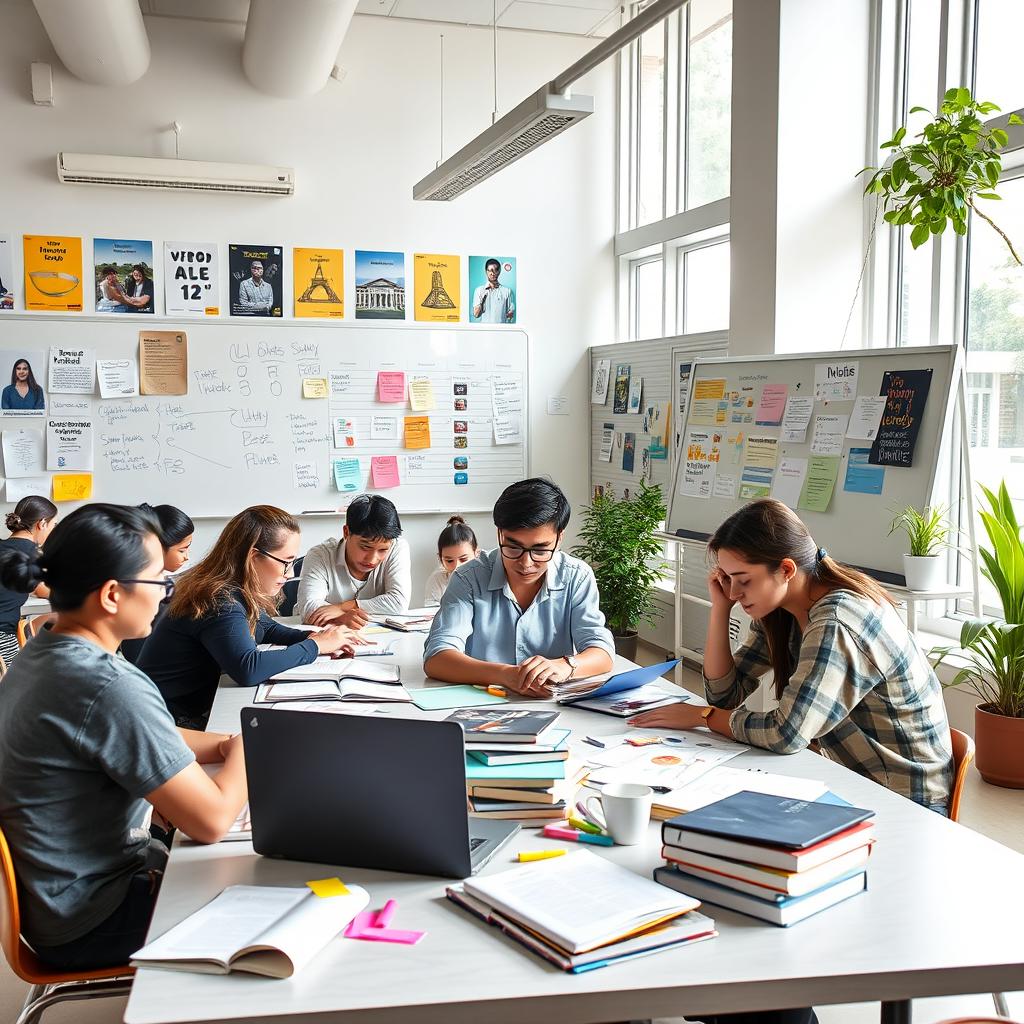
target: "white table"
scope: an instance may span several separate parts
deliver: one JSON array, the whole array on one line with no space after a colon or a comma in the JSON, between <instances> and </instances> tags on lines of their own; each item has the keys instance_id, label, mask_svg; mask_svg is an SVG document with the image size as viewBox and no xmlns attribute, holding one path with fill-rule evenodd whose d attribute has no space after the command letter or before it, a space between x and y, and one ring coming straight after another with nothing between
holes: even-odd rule
<instances>
[{"instance_id":1,"label":"white table","mask_svg":"<svg viewBox=\"0 0 1024 1024\"><path fill-rule=\"evenodd\" d=\"M884 1024L908 1024L913 997L1013 990L1024 988L1024 857L924 809L807 750L787 757L751 750L735 763L825 781L833 791L858 805L875 809L878 842L869 865L868 892L786 930L716 907L705 908L718 924L718 939L573 977L556 970L444 899L444 879L265 859L254 854L249 842L198 846L185 841L175 845L157 905L150 937L161 934L231 884L301 885L307 880L337 874L370 890L372 907L397 899L396 927L427 931L427 936L414 948L338 939L292 980L271 980L242 975L214 976L143 970L138 973L125 1013L128 1024L198 1021L241 1021L288 1016L289 1021L414 1024L567 1024L879 1000ZM648 845L596 851L647 876L660 862L660 823L652 823ZM249 703L253 691L232 686L219 690L209 728L237 731L240 709ZM406 683L415 688L424 677L418 660L423 637L402 635L394 644ZM593 735L622 731L620 719L565 708L562 721L576 730ZM486 868L487 873L508 868L519 850L552 846L534 830L523 830ZM387 711L398 716L421 714L404 706Z\"/></svg>"}]
</instances>

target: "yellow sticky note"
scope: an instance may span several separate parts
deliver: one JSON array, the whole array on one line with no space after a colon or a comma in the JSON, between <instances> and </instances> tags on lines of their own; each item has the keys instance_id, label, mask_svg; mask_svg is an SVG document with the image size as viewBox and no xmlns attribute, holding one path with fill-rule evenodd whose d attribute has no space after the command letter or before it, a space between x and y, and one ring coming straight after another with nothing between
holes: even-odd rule
<instances>
[{"instance_id":1,"label":"yellow sticky note","mask_svg":"<svg viewBox=\"0 0 1024 1024\"><path fill-rule=\"evenodd\" d=\"M335 877L325 879L309 881L306 884L313 892L317 896L321 898L327 898L349 894L349 891L340 878Z\"/></svg>"},{"instance_id":2,"label":"yellow sticky note","mask_svg":"<svg viewBox=\"0 0 1024 1024\"><path fill-rule=\"evenodd\" d=\"M416 412L433 410L436 406L431 379L427 377L412 377L408 384L410 407Z\"/></svg>"},{"instance_id":3,"label":"yellow sticky note","mask_svg":"<svg viewBox=\"0 0 1024 1024\"><path fill-rule=\"evenodd\" d=\"M322 378L304 378L302 382L302 390L303 398L310 399L315 399L328 398L329 394L328 383L326 379Z\"/></svg>"},{"instance_id":4,"label":"yellow sticky note","mask_svg":"<svg viewBox=\"0 0 1024 1024\"><path fill-rule=\"evenodd\" d=\"M80 474L55 474L52 479L53 501L89 500L92 496L92 473L82 473Z\"/></svg>"},{"instance_id":5,"label":"yellow sticky note","mask_svg":"<svg viewBox=\"0 0 1024 1024\"><path fill-rule=\"evenodd\" d=\"M406 416L404 422L404 429L405 447L411 449L418 449L429 448L431 443L429 418L424 416Z\"/></svg>"}]
</instances>

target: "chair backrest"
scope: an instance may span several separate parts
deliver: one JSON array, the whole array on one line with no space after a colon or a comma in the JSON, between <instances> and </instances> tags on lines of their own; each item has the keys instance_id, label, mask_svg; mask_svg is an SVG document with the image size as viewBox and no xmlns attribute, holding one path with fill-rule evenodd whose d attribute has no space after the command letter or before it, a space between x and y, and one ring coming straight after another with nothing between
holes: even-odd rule
<instances>
[{"instance_id":1,"label":"chair backrest","mask_svg":"<svg viewBox=\"0 0 1024 1024\"><path fill-rule=\"evenodd\" d=\"M20 936L20 918L18 904L17 886L13 862L7 842L2 830L0 829L0 884L0 943L7 961L14 973L24 980L28 980L22 967L21 959L24 948Z\"/></svg>"},{"instance_id":2,"label":"chair backrest","mask_svg":"<svg viewBox=\"0 0 1024 1024\"><path fill-rule=\"evenodd\" d=\"M293 614L298 591L300 575L304 556L299 556L293 564L293 574L294 578L287 581L282 589L282 599L277 612L282 616L289 616Z\"/></svg>"},{"instance_id":3,"label":"chair backrest","mask_svg":"<svg viewBox=\"0 0 1024 1024\"><path fill-rule=\"evenodd\" d=\"M975 745L973 740L968 734L956 729L950 729L954 764L954 780L950 795L948 807L948 817L955 822L959 819L960 806L966 779L969 767L975 756Z\"/></svg>"}]
</instances>

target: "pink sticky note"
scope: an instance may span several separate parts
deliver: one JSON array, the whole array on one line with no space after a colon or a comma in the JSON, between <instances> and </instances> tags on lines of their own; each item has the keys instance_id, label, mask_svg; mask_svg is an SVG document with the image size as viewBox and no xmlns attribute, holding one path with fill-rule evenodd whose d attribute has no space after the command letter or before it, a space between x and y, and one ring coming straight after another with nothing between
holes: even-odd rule
<instances>
[{"instance_id":1,"label":"pink sticky note","mask_svg":"<svg viewBox=\"0 0 1024 1024\"><path fill-rule=\"evenodd\" d=\"M389 403L404 403L406 394L405 379L405 373L401 371L379 371L377 381L378 397L379 401Z\"/></svg>"},{"instance_id":2,"label":"pink sticky note","mask_svg":"<svg viewBox=\"0 0 1024 1024\"><path fill-rule=\"evenodd\" d=\"M380 928L368 928L361 931L353 933L346 932L346 937L367 941L376 941L410 945L414 945L424 937L425 932Z\"/></svg>"},{"instance_id":3,"label":"pink sticky note","mask_svg":"<svg viewBox=\"0 0 1024 1024\"><path fill-rule=\"evenodd\" d=\"M376 912L372 911L367 911L357 914L347 927L345 933L346 937L358 937L359 933L372 927L376 918Z\"/></svg>"},{"instance_id":4,"label":"pink sticky note","mask_svg":"<svg viewBox=\"0 0 1024 1024\"><path fill-rule=\"evenodd\" d=\"M371 475L374 488L383 488L396 487L400 485L400 481L397 456L373 456L371 460Z\"/></svg>"}]
</instances>

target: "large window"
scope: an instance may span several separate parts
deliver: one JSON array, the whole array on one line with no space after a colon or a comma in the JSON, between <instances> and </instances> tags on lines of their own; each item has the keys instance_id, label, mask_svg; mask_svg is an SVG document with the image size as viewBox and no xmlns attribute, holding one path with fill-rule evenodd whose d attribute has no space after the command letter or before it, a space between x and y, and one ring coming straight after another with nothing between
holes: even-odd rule
<instances>
[{"instance_id":1,"label":"large window","mask_svg":"<svg viewBox=\"0 0 1024 1024\"><path fill-rule=\"evenodd\" d=\"M679 333L691 334L727 329L729 324L730 278L730 245L728 239L684 248L677 264L679 273L677 327Z\"/></svg>"}]
</instances>

